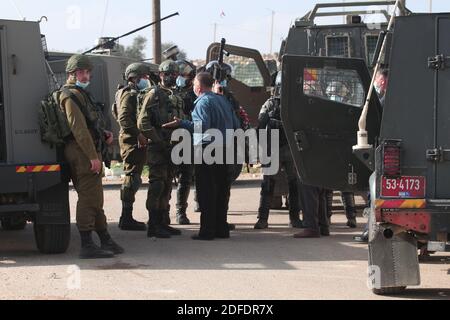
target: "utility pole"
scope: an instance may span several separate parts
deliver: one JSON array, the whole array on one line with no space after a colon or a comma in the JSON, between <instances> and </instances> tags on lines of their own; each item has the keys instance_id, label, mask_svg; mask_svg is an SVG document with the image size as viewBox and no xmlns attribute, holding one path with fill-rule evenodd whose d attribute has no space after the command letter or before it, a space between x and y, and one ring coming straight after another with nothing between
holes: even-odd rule
<instances>
[{"instance_id":1,"label":"utility pole","mask_svg":"<svg viewBox=\"0 0 450 320\"><path fill-rule=\"evenodd\" d=\"M432 13L433 9L433 0L430 0L429 3L429 12Z\"/></svg>"},{"instance_id":2,"label":"utility pole","mask_svg":"<svg viewBox=\"0 0 450 320\"><path fill-rule=\"evenodd\" d=\"M273 42L274 26L275 11L273 10L271 10L272 15L271 16L271 22L270 39L270 47L269 54L272 54L273 52Z\"/></svg>"},{"instance_id":3,"label":"utility pole","mask_svg":"<svg viewBox=\"0 0 450 320\"><path fill-rule=\"evenodd\" d=\"M153 51L154 63L156 64L160 64L161 62L161 23L159 22L153 26ZM161 19L161 15L160 11L161 7L160 4L160 0L153 0L153 20L156 21Z\"/></svg>"}]
</instances>

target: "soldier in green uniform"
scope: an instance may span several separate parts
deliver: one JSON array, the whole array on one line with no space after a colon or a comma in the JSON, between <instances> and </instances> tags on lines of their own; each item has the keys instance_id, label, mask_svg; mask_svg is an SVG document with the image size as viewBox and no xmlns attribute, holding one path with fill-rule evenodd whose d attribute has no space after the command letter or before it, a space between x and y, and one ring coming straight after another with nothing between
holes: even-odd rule
<instances>
[{"instance_id":1,"label":"soldier in green uniform","mask_svg":"<svg viewBox=\"0 0 450 320\"><path fill-rule=\"evenodd\" d=\"M81 238L81 247L80 258L84 259L93 258L109 258L116 254L123 253L123 249L112 240L107 230L107 223L103 208L102 163L102 158L101 154L104 143L111 144L113 139L112 133L103 130L101 113L85 89L89 84L91 71L93 66L88 57L83 55L73 55L67 62L66 71L68 75L68 80L61 90L60 105L67 118L72 134L67 140L64 150L65 158L70 168L71 178L78 195L76 214L76 219ZM92 240L92 231L96 231L101 241L101 247L97 246Z\"/></svg>"},{"instance_id":2,"label":"soldier in green uniform","mask_svg":"<svg viewBox=\"0 0 450 320\"><path fill-rule=\"evenodd\" d=\"M174 61L166 60L159 67L161 84L153 87L143 92L139 97L140 111L138 119L138 128L149 141L148 145L147 162L149 166L149 186L146 204L149 214L147 237L168 238L172 235L180 235L180 231L169 226L170 222L169 214L170 210L169 204L172 188L172 181L174 177L174 166L171 160L171 138L172 130L168 129L163 129L162 125L171 121L174 117L183 118L183 101L173 92L179 72L178 66Z\"/></svg>"},{"instance_id":3,"label":"soldier in green uniform","mask_svg":"<svg viewBox=\"0 0 450 320\"><path fill-rule=\"evenodd\" d=\"M117 118L120 127L119 142L124 169L125 178L121 188L122 213L119 223L119 228L123 230L136 231L145 231L146 227L144 223L136 221L132 216L136 193L139 189L142 182L141 177L144 166L146 162L146 153L147 139L140 131L137 126L138 108L138 92L147 89L150 85L149 76L150 72L148 67L142 63L133 63L127 67L124 78L128 81L128 85L118 90L116 94Z\"/></svg>"},{"instance_id":4,"label":"soldier in green uniform","mask_svg":"<svg viewBox=\"0 0 450 320\"><path fill-rule=\"evenodd\" d=\"M187 120L192 121L191 114L194 108L194 103L197 98L193 90L193 83L196 73L196 69L193 64L185 60L177 60L176 62L180 70L180 74L177 79L177 94L183 101L183 106L184 108L183 112ZM176 204L177 210L177 222L181 225L189 225L190 223L186 213L188 205L188 200L194 169L194 165L192 164L182 164L177 167L177 172L179 177L179 181L177 189L177 200Z\"/></svg>"}]
</instances>

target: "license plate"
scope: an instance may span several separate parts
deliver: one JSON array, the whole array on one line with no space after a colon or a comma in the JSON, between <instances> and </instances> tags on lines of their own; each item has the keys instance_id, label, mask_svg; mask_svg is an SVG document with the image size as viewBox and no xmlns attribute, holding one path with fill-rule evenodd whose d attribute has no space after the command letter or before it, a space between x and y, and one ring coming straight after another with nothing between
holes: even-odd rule
<instances>
[{"instance_id":1,"label":"license plate","mask_svg":"<svg viewBox=\"0 0 450 320\"><path fill-rule=\"evenodd\" d=\"M404 176L396 178L389 178L382 175L382 182L381 195L382 197L401 198L425 198L425 177L421 176Z\"/></svg>"}]
</instances>

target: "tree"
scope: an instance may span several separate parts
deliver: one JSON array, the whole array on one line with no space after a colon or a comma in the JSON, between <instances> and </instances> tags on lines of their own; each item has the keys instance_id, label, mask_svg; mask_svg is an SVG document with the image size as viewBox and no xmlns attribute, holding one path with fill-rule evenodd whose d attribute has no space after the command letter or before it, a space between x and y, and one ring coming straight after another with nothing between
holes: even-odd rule
<instances>
[{"instance_id":1,"label":"tree","mask_svg":"<svg viewBox=\"0 0 450 320\"><path fill-rule=\"evenodd\" d=\"M142 36L138 36L133 39L133 41L131 45L126 47L122 45L119 45L119 55L133 59L138 60L143 60L145 59L145 55L144 51L146 47L147 43L147 38L146 38Z\"/></svg>"},{"instance_id":2,"label":"tree","mask_svg":"<svg viewBox=\"0 0 450 320\"><path fill-rule=\"evenodd\" d=\"M177 44L173 43L174 42L166 42L161 44L162 52L163 52L169 48ZM179 47L178 46L179 52L177 58L181 60L183 59L187 59L187 55L185 51Z\"/></svg>"}]
</instances>

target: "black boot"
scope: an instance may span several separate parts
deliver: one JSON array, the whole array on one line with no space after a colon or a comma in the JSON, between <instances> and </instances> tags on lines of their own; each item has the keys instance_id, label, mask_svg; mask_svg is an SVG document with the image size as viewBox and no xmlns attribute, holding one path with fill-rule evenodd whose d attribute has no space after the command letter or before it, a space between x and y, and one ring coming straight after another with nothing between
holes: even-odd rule
<instances>
[{"instance_id":1,"label":"black boot","mask_svg":"<svg viewBox=\"0 0 450 320\"><path fill-rule=\"evenodd\" d=\"M297 178L292 180L288 182L289 192L289 196L288 194L290 206L289 209L289 218L290 220L289 227L298 228L303 228L303 225L301 220L300 219L299 214L300 210L299 205L299 194Z\"/></svg>"},{"instance_id":2,"label":"black boot","mask_svg":"<svg viewBox=\"0 0 450 320\"><path fill-rule=\"evenodd\" d=\"M119 222L119 229L126 231L145 231L146 227L145 223L136 221L133 217L132 214L133 208L133 204L122 202L122 213Z\"/></svg>"},{"instance_id":3,"label":"black boot","mask_svg":"<svg viewBox=\"0 0 450 320\"><path fill-rule=\"evenodd\" d=\"M165 223L165 221L163 221L162 225L164 229L168 231L170 234L171 235L177 236L182 234L181 231L172 227L168 224ZM164 211L163 209L162 213L163 217L165 216L169 216L169 211Z\"/></svg>"},{"instance_id":4,"label":"black boot","mask_svg":"<svg viewBox=\"0 0 450 320\"><path fill-rule=\"evenodd\" d=\"M115 254L111 251L105 250L99 247L93 242L92 237L92 231L80 231L81 243L81 250L79 256L80 259L92 259L113 258Z\"/></svg>"},{"instance_id":5,"label":"black boot","mask_svg":"<svg viewBox=\"0 0 450 320\"><path fill-rule=\"evenodd\" d=\"M269 176L264 175L263 180L261 185L260 198L258 212L258 220L255 225L253 229L264 229L268 228L268 222L269 214L272 202L273 195L274 189L274 183L273 179Z\"/></svg>"},{"instance_id":6,"label":"black boot","mask_svg":"<svg viewBox=\"0 0 450 320\"><path fill-rule=\"evenodd\" d=\"M356 213L354 194L350 192L342 192L341 194L342 200L346 214L347 220L347 226L351 228L357 228Z\"/></svg>"},{"instance_id":7,"label":"black boot","mask_svg":"<svg viewBox=\"0 0 450 320\"><path fill-rule=\"evenodd\" d=\"M120 246L114 241L112 239L110 235L106 229L104 230L96 231L100 239L101 243L101 249L113 252L115 254L120 254L124 253L124 249Z\"/></svg>"},{"instance_id":8,"label":"black boot","mask_svg":"<svg viewBox=\"0 0 450 320\"><path fill-rule=\"evenodd\" d=\"M181 176L179 184L177 190L177 204L176 202L177 212L176 216L177 218L177 223L181 225L189 225L191 221L187 218L186 211L188 204L189 203L187 203L190 191L190 186L191 178L192 174L191 173L189 179L185 181L183 175Z\"/></svg>"},{"instance_id":9,"label":"black boot","mask_svg":"<svg viewBox=\"0 0 450 320\"><path fill-rule=\"evenodd\" d=\"M254 229L267 229L268 227L268 221L267 219L259 218L258 219L258 220L254 226Z\"/></svg>"},{"instance_id":10,"label":"black boot","mask_svg":"<svg viewBox=\"0 0 450 320\"><path fill-rule=\"evenodd\" d=\"M163 218L160 211L156 209L151 209L149 212L149 219L147 231L147 237L152 238L170 238L171 234L164 228L162 222L162 218Z\"/></svg>"},{"instance_id":11,"label":"black boot","mask_svg":"<svg viewBox=\"0 0 450 320\"><path fill-rule=\"evenodd\" d=\"M178 209L176 216L177 216L177 223L181 225L190 225L190 221L187 216L186 213L186 209Z\"/></svg>"}]
</instances>

